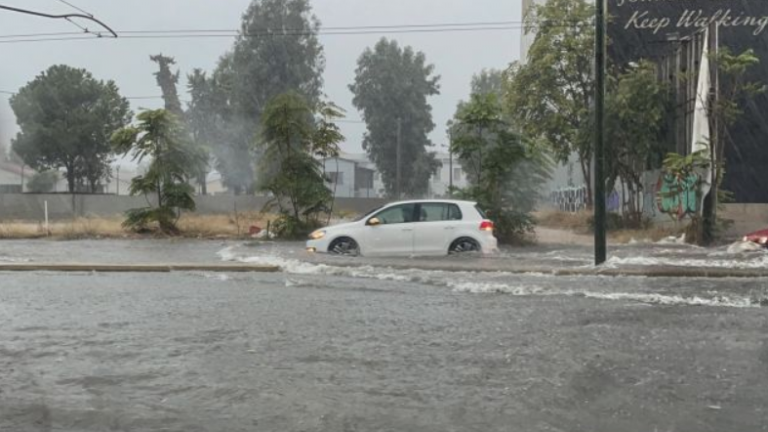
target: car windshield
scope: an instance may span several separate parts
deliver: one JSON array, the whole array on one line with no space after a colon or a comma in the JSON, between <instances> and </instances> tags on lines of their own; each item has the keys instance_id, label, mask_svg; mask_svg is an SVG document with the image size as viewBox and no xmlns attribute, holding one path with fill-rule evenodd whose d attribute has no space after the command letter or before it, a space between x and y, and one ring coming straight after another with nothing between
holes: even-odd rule
<instances>
[{"instance_id":1,"label":"car windshield","mask_svg":"<svg viewBox=\"0 0 768 432\"><path fill-rule=\"evenodd\" d=\"M367 212L355 218L354 221L357 222L362 220L378 211L384 207L385 206L378 206Z\"/></svg>"}]
</instances>

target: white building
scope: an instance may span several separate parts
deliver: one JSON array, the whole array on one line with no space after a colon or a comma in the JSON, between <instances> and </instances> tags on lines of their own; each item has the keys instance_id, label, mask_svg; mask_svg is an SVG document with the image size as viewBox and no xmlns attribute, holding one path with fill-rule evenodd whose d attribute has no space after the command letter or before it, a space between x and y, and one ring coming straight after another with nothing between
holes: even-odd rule
<instances>
[{"instance_id":1,"label":"white building","mask_svg":"<svg viewBox=\"0 0 768 432\"><path fill-rule=\"evenodd\" d=\"M8 162L0 162L0 193L18 193L22 192L22 185L26 186L26 184L29 179L34 173L34 171L30 169L25 170L22 166Z\"/></svg>"},{"instance_id":2,"label":"white building","mask_svg":"<svg viewBox=\"0 0 768 432\"><path fill-rule=\"evenodd\" d=\"M334 197L351 198L376 198L380 196L375 188L375 170L370 168L372 165L367 159L363 160L355 160L350 157L342 157L348 155L344 155L336 158L329 158L324 160L325 173L330 179L329 187L334 193Z\"/></svg>"},{"instance_id":3,"label":"white building","mask_svg":"<svg viewBox=\"0 0 768 432\"><path fill-rule=\"evenodd\" d=\"M448 153L439 153L435 156L442 163L442 167L430 178L430 197L435 198L443 198L448 197L451 184L454 188L464 188L468 186L467 176L460 162L455 156Z\"/></svg>"}]
</instances>

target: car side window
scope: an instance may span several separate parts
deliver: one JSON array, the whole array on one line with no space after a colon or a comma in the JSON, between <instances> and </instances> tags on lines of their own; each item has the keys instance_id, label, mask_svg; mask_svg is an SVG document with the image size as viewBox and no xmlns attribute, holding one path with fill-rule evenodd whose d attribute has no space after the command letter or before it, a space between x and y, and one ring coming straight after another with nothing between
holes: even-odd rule
<instances>
[{"instance_id":1,"label":"car side window","mask_svg":"<svg viewBox=\"0 0 768 432\"><path fill-rule=\"evenodd\" d=\"M382 225L389 224L409 223L413 221L413 216L415 208L415 204L405 204L388 208L375 215L379 220Z\"/></svg>"},{"instance_id":2,"label":"car side window","mask_svg":"<svg viewBox=\"0 0 768 432\"><path fill-rule=\"evenodd\" d=\"M438 203L424 203L420 205L419 218L419 222L436 222L441 221L462 220L462 215L458 206L454 204Z\"/></svg>"},{"instance_id":3,"label":"car side window","mask_svg":"<svg viewBox=\"0 0 768 432\"><path fill-rule=\"evenodd\" d=\"M447 204L448 210L448 220L462 220L463 216L461 211L457 204L450 204L448 206Z\"/></svg>"}]
</instances>

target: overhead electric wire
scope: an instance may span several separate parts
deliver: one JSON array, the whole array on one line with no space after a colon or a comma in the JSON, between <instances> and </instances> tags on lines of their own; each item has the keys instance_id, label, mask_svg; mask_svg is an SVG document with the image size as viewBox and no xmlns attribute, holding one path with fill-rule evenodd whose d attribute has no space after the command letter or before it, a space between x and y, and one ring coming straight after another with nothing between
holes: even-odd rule
<instances>
[{"instance_id":1,"label":"overhead electric wire","mask_svg":"<svg viewBox=\"0 0 768 432\"><path fill-rule=\"evenodd\" d=\"M63 19L68 20L72 18L78 18L88 20L96 23L111 33L114 38L118 37L117 33L104 23L92 15L79 13L75 14L51 14L24 9L8 6L0 5L0 10L4 10L51 19Z\"/></svg>"},{"instance_id":2,"label":"overhead electric wire","mask_svg":"<svg viewBox=\"0 0 768 432\"><path fill-rule=\"evenodd\" d=\"M65 0L57 0L60 2L78 11L91 17L93 17L93 14Z\"/></svg>"},{"instance_id":3,"label":"overhead electric wire","mask_svg":"<svg viewBox=\"0 0 768 432\"><path fill-rule=\"evenodd\" d=\"M200 39L233 38L240 36L251 37L281 37L318 35L319 36L333 36L379 34L431 33L467 32L476 31L496 31L501 30L508 31L521 29L514 27L486 27L484 28L431 29L387 31L345 32L328 32L282 33L264 33L256 34L252 33L244 34L237 33L223 34L180 34L132 35L122 36L118 39ZM10 39L0 35L0 44L55 41L88 40L92 40L92 37L60 37L25 39Z\"/></svg>"},{"instance_id":4,"label":"overhead electric wire","mask_svg":"<svg viewBox=\"0 0 768 432\"><path fill-rule=\"evenodd\" d=\"M480 22L386 25L364 26L324 27L317 30L268 28L257 32L244 33L236 29L185 29L135 30L120 30L121 39L191 39L214 38L253 37L283 37L312 35L327 36L381 34L473 32L479 31L520 30L531 25L521 21L501 21L497 22ZM0 43L12 43L81 40L79 39L93 39L89 37L75 37L82 34L75 32L61 32L57 33L22 34L18 35L0 35ZM570 27L586 23L567 21L563 21L560 25Z\"/></svg>"}]
</instances>

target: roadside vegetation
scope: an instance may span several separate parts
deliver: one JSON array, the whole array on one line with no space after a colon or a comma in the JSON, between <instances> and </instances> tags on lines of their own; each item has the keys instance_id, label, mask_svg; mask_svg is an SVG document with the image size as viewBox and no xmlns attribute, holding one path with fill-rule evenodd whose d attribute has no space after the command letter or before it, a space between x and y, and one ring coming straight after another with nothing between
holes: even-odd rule
<instances>
[{"instance_id":1,"label":"roadside vegetation","mask_svg":"<svg viewBox=\"0 0 768 432\"><path fill-rule=\"evenodd\" d=\"M172 236L158 231L139 233L123 225L124 218L119 215L108 217L81 217L69 220L50 222L48 233L43 221L0 221L0 239L27 239L50 238L56 240L96 239L105 238L166 238L170 237L212 239L233 239L262 238L266 236L266 229L273 224L277 216L256 212L240 212L227 215L205 215L183 214L176 223L177 230ZM251 227L257 227L262 230L260 234L251 234Z\"/></svg>"},{"instance_id":2,"label":"roadside vegetation","mask_svg":"<svg viewBox=\"0 0 768 432\"><path fill-rule=\"evenodd\" d=\"M609 240L620 245L632 242L656 242L673 236L679 238L686 230L685 224L673 225L655 225L647 221L639 226L632 223L626 224L624 219L615 214L608 217L607 230ZM579 235L591 236L594 231L594 219L592 213L588 211L573 212L551 211L553 210L536 212L533 215L541 227L561 231L573 233Z\"/></svg>"}]
</instances>

